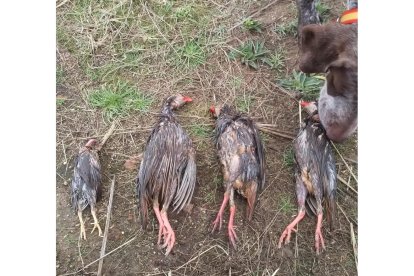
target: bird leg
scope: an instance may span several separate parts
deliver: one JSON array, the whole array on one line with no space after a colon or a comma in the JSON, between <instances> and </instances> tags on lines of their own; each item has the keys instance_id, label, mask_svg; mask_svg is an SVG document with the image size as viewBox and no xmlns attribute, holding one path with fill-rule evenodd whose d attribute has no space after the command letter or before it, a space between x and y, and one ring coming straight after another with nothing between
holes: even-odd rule
<instances>
[{"instance_id":1,"label":"bird leg","mask_svg":"<svg viewBox=\"0 0 414 276\"><path fill-rule=\"evenodd\" d=\"M229 199L229 195L227 191L224 194L224 196L222 204L215 220L213 223L214 226L212 231L213 233L219 223L219 231L221 230L222 222L222 218L224 210L227 205Z\"/></svg>"},{"instance_id":2,"label":"bird leg","mask_svg":"<svg viewBox=\"0 0 414 276\"><path fill-rule=\"evenodd\" d=\"M164 235L164 243L162 246L162 248L167 247L167 249L165 255L168 255L172 249L174 245L175 241L175 234L168 220L166 210L162 209L160 213L161 217L162 220L166 229Z\"/></svg>"},{"instance_id":3,"label":"bird leg","mask_svg":"<svg viewBox=\"0 0 414 276\"><path fill-rule=\"evenodd\" d=\"M86 235L84 222L82 216L82 212L80 208L78 210L78 215L80 223L80 235L82 239L82 235L83 237L83 239L86 240Z\"/></svg>"},{"instance_id":4,"label":"bird leg","mask_svg":"<svg viewBox=\"0 0 414 276\"><path fill-rule=\"evenodd\" d=\"M286 237L285 243L283 244L285 244L289 243L291 235L291 231L292 231L296 232L297 230L293 228L302 220L306 213L305 210L301 209L300 210L302 211L299 211L297 216L286 228L283 232L279 240L278 248L281 248L283 241Z\"/></svg>"},{"instance_id":5,"label":"bird leg","mask_svg":"<svg viewBox=\"0 0 414 276\"><path fill-rule=\"evenodd\" d=\"M234 229L234 222L233 224L236 208L236 207L234 203L234 191L232 188L230 195L230 214L228 226L228 230L229 238L234 248L236 248L236 245L235 240L238 240L238 238Z\"/></svg>"},{"instance_id":6,"label":"bird leg","mask_svg":"<svg viewBox=\"0 0 414 276\"><path fill-rule=\"evenodd\" d=\"M158 243L156 244L160 245L161 239L161 238L164 234L164 239L167 232L166 233L166 229L163 220L162 220L159 208L159 206L158 202L154 202L153 205L153 209L155 213L159 223L159 228Z\"/></svg>"},{"instance_id":7,"label":"bird leg","mask_svg":"<svg viewBox=\"0 0 414 276\"><path fill-rule=\"evenodd\" d=\"M93 228L91 232L92 234L97 227L98 229L98 235L101 237L103 237L101 228L100 227L96 214L96 208L91 206L91 211L94 221L93 225L95 226Z\"/></svg>"},{"instance_id":8,"label":"bird leg","mask_svg":"<svg viewBox=\"0 0 414 276\"><path fill-rule=\"evenodd\" d=\"M319 213L317 219L317 224L315 234L315 241L316 253L319 254L320 252L320 247L319 245L321 244L323 249L325 249L324 240L322 234L322 230L321 232L323 214L321 213Z\"/></svg>"}]
</instances>

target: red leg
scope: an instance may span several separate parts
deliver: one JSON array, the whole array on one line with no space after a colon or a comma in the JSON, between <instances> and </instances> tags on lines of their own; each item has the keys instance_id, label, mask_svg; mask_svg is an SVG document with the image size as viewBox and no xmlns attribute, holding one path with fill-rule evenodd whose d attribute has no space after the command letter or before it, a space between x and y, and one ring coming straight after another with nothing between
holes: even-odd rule
<instances>
[{"instance_id":1,"label":"red leg","mask_svg":"<svg viewBox=\"0 0 414 276\"><path fill-rule=\"evenodd\" d=\"M224 211L224 210L227 205L229 199L229 195L228 192L225 192L224 194L224 198L222 204L215 220L213 223L214 226L212 231L213 233L219 223L219 231L221 230L222 224L222 218Z\"/></svg>"},{"instance_id":2,"label":"red leg","mask_svg":"<svg viewBox=\"0 0 414 276\"><path fill-rule=\"evenodd\" d=\"M228 226L228 232L230 240L234 247L236 248L236 245L235 240L238 240L238 238L234 229L234 222L233 224L236 209L235 205L234 205L230 207L230 216Z\"/></svg>"},{"instance_id":3,"label":"red leg","mask_svg":"<svg viewBox=\"0 0 414 276\"><path fill-rule=\"evenodd\" d=\"M166 229L163 220L162 220L158 204L154 204L153 207L153 209L155 213L159 223L159 228L158 243L156 244L160 245L161 240L161 236L166 234Z\"/></svg>"},{"instance_id":4,"label":"red leg","mask_svg":"<svg viewBox=\"0 0 414 276\"><path fill-rule=\"evenodd\" d=\"M286 237L285 243L283 244L285 244L289 243L291 235L291 231L297 231L293 228L300 222L298 221L302 220L305 215L305 211L300 211L297 216L286 228L280 237L278 247L281 248L283 241Z\"/></svg>"},{"instance_id":5,"label":"red leg","mask_svg":"<svg viewBox=\"0 0 414 276\"><path fill-rule=\"evenodd\" d=\"M175 241L175 234L168 220L168 218L166 212L167 211L162 210L161 213L161 217L163 221L164 225L166 229L164 235L164 243L162 247L167 247L166 254L164 255L168 255L172 249L174 245Z\"/></svg>"},{"instance_id":6,"label":"red leg","mask_svg":"<svg viewBox=\"0 0 414 276\"><path fill-rule=\"evenodd\" d=\"M320 252L320 247L319 245L321 244L323 249L325 249L324 239L323 238L321 229L322 225L322 221L323 215L322 213L320 214L318 214L318 218L317 223L315 234L315 241L316 253L319 254Z\"/></svg>"}]
</instances>

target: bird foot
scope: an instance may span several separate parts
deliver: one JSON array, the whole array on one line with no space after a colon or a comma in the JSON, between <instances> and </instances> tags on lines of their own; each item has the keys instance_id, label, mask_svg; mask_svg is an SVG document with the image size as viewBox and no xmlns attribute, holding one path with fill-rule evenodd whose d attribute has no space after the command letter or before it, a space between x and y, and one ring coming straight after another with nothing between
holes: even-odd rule
<instances>
[{"instance_id":1,"label":"bird foot","mask_svg":"<svg viewBox=\"0 0 414 276\"><path fill-rule=\"evenodd\" d=\"M164 225L163 224L161 225L160 223L159 230L158 240L157 244L160 245L161 243L161 238L165 239L167 235L167 231Z\"/></svg>"},{"instance_id":2,"label":"bird foot","mask_svg":"<svg viewBox=\"0 0 414 276\"><path fill-rule=\"evenodd\" d=\"M315 235L315 246L317 255L319 255L321 253L320 246L321 245L323 250L325 250L325 246L324 241L321 230L320 228L316 230Z\"/></svg>"},{"instance_id":3,"label":"bird foot","mask_svg":"<svg viewBox=\"0 0 414 276\"><path fill-rule=\"evenodd\" d=\"M228 226L228 230L229 238L234 248L236 248L236 240L238 240L238 238L234 229L234 219L236 208L234 205L230 207L230 216Z\"/></svg>"},{"instance_id":4,"label":"bird foot","mask_svg":"<svg viewBox=\"0 0 414 276\"><path fill-rule=\"evenodd\" d=\"M284 242L285 245L289 243L290 242L291 234L292 231L297 232L297 231L295 228L296 225L302 220L305 215L305 211L300 211L295 219L286 227L281 236L279 240L278 247L278 248L282 248L281 247Z\"/></svg>"},{"instance_id":5,"label":"bird foot","mask_svg":"<svg viewBox=\"0 0 414 276\"><path fill-rule=\"evenodd\" d=\"M323 216L322 213L320 214L318 214L317 223L315 234L315 246L317 255L319 255L321 251L320 250L320 244L324 250L325 248L324 240L323 238L321 229L322 227L322 220Z\"/></svg>"},{"instance_id":6,"label":"bird foot","mask_svg":"<svg viewBox=\"0 0 414 276\"><path fill-rule=\"evenodd\" d=\"M161 217L164 224L164 230L161 230L165 233L163 233L164 239L164 244L160 247L163 248L167 247L165 255L167 256L171 251L175 243L175 234L171 226L165 213L161 213Z\"/></svg>"},{"instance_id":7,"label":"bird foot","mask_svg":"<svg viewBox=\"0 0 414 276\"><path fill-rule=\"evenodd\" d=\"M222 226L222 221L223 221L222 217L222 213L220 211L217 215L217 216L214 222L212 223L213 225L212 233L214 232L218 225L218 231L220 231Z\"/></svg>"},{"instance_id":8,"label":"bird foot","mask_svg":"<svg viewBox=\"0 0 414 276\"><path fill-rule=\"evenodd\" d=\"M95 229L98 229L98 233L99 237L103 237L102 231L98 222L94 223L92 223L94 227L93 228L91 232L91 234L93 233Z\"/></svg>"},{"instance_id":9,"label":"bird foot","mask_svg":"<svg viewBox=\"0 0 414 276\"><path fill-rule=\"evenodd\" d=\"M84 239L85 241L86 239L86 234L85 227L83 223L81 223L80 228L80 237Z\"/></svg>"},{"instance_id":10,"label":"bird foot","mask_svg":"<svg viewBox=\"0 0 414 276\"><path fill-rule=\"evenodd\" d=\"M218 224L219 226L219 231L221 230L222 222L223 219L222 218L224 211L225 208L228 202L229 198L229 196L227 192L224 195L223 201L219 211L215 220L213 223L213 228L212 233L214 232L217 226Z\"/></svg>"},{"instance_id":11,"label":"bird foot","mask_svg":"<svg viewBox=\"0 0 414 276\"><path fill-rule=\"evenodd\" d=\"M290 225L286 227L286 228L283 232L279 240L278 248L281 248L282 244L287 244L290 242L291 234L292 231L297 232L297 230L293 227L295 226L290 226ZM284 243L283 242L284 240Z\"/></svg>"}]
</instances>

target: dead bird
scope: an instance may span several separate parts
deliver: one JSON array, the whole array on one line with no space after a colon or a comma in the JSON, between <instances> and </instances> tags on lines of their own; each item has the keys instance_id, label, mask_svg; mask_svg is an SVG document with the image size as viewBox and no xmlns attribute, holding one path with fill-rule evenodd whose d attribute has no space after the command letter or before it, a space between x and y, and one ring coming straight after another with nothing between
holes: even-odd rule
<instances>
[{"instance_id":1,"label":"dead bird","mask_svg":"<svg viewBox=\"0 0 414 276\"><path fill-rule=\"evenodd\" d=\"M86 235L84 223L82 216L82 211L88 206L90 206L92 215L94 220L94 226L91 233L97 228L99 234L102 238L102 231L100 227L96 213L96 203L100 200L102 192L101 181L101 170L98 153L96 149L98 143L96 139L90 139L85 146L81 148L77 157L75 160L74 173L71 186L71 200L72 206L78 215L80 223L80 235L86 240Z\"/></svg>"},{"instance_id":2,"label":"dead bird","mask_svg":"<svg viewBox=\"0 0 414 276\"><path fill-rule=\"evenodd\" d=\"M315 103L303 103L302 106L309 112L311 116L304 120L298 135L294 141L294 151L296 191L298 206L298 215L286 228L280 237L278 246L280 249L283 243L287 244L290 240L292 230L296 232L294 228L305 215L305 211L309 215L317 215L317 224L315 234L315 246L317 254L319 254L321 245L324 250L325 246L321 228L322 228L323 210L322 204L324 203L327 217L331 230L333 230L336 211L336 180L337 176L334 156L332 152L330 142L326 135L325 131L320 122L313 120L317 109Z\"/></svg>"},{"instance_id":3,"label":"dead bird","mask_svg":"<svg viewBox=\"0 0 414 276\"><path fill-rule=\"evenodd\" d=\"M192 141L177 121L172 111L193 100L191 98L180 95L168 97L164 104L158 121L148 139L140 166L136 183L137 194L140 207L141 221L143 229L145 229L148 221L148 207L151 203L159 224L158 245L163 237L164 243L161 248L167 247L166 252L166 256L171 252L175 242L175 234L168 219L167 212L171 204L176 212L180 212L191 200L194 191L196 179L196 174L195 151L192 145Z\"/></svg>"},{"instance_id":4,"label":"dead bird","mask_svg":"<svg viewBox=\"0 0 414 276\"><path fill-rule=\"evenodd\" d=\"M216 145L223 172L224 180L223 184L225 189L224 198L221 206L213 225L213 233L217 226L221 230L223 212L230 199L230 216L228 226L228 231L229 239L235 248L237 236L234 227L234 219L236 208L234 201L234 189L247 199L248 204L246 210L248 220L252 219L253 212L256 200L257 191L263 188L265 181L265 158L263 146L260 137L259 133L253 121L247 115L238 113L232 108L226 105L216 107L212 106L209 111L217 118L215 130L216 136Z\"/></svg>"}]
</instances>

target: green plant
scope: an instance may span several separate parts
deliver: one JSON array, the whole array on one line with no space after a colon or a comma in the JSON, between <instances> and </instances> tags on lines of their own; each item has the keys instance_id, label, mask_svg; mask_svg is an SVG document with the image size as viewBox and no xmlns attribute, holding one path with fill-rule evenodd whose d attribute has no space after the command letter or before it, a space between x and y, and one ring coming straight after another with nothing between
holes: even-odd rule
<instances>
[{"instance_id":1,"label":"green plant","mask_svg":"<svg viewBox=\"0 0 414 276\"><path fill-rule=\"evenodd\" d=\"M119 81L114 84L104 85L100 88L91 92L88 96L88 101L91 106L102 109L105 118L109 120L126 115L130 111L148 112L153 100L152 98L143 94L133 86L127 82L123 81Z\"/></svg>"},{"instance_id":2,"label":"green plant","mask_svg":"<svg viewBox=\"0 0 414 276\"><path fill-rule=\"evenodd\" d=\"M211 130L204 125L192 125L189 130L190 133L198 137L205 138L209 136L211 132Z\"/></svg>"},{"instance_id":3,"label":"green plant","mask_svg":"<svg viewBox=\"0 0 414 276\"><path fill-rule=\"evenodd\" d=\"M319 76L312 74L308 75L302 72L297 72L294 70L291 77L288 79L284 79L279 82L282 87L292 90L301 92L304 100L310 101L318 99L320 89L324 79Z\"/></svg>"},{"instance_id":4,"label":"green plant","mask_svg":"<svg viewBox=\"0 0 414 276\"><path fill-rule=\"evenodd\" d=\"M229 54L229 58L234 60L240 57L241 63L251 67L258 70L258 62L260 61L269 65L270 66L269 59L265 56L269 51L265 47L263 42L258 42L248 41L240 46L237 50L232 50Z\"/></svg>"},{"instance_id":5,"label":"green plant","mask_svg":"<svg viewBox=\"0 0 414 276\"><path fill-rule=\"evenodd\" d=\"M192 6L191 5L187 5L185 6L179 7L175 10L174 17L178 20L183 20L188 19L193 17L194 10Z\"/></svg>"},{"instance_id":6,"label":"green plant","mask_svg":"<svg viewBox=\"0 0 414 276\"><path fill-rule=\"evenodd\" d=\"M288 149L287 148L283 154L283 164L284 166L292 168L294 164L294 153L292 148L290 146Z\"/></svg>"},{"instance_id":7,"label":"green plant","mask_svg":"<svg viewBox=\"0 0 414 276\"><path fill-rule=\"evenodd\" d=\"M243 23L244 28L250 31L255 31L260 33L262 32L262 28L260 23L258 21L247 18Z\"/></svg>"},{"instance_id":8,"label":"green plant","mask_svg":"<svg viewBox=\"0 0 414 276\"><path fill-rule=\"evenodd\" d=\"M245 96L241 98L237 98L235 104L237 109L242 112L247 112L247 114L250 110L251 104L252 106L252 101L253 101L251 96L249 96L243 95Z\"/></svg>"},{"instance_id":9,"label":"green plant","mask_svg":"<svg viewBox=\"0 0 414 276\"><path fill-rule=\"evenodd\" d=\"M64 82L65 76L65 72L62 65L58 65L56 68L56 84L62 84Z\"/></svg>"},{"instance_id":10,"label":"green plant","mask_svg":"<svg viewBox=\"0 0 414 276\"><path fill-rule=\"evenodd\" d=\"M278 35L282 37L291 36L297 36L298 20L296 19L289 22L284 22L279 25L276 26L274 30Z\"/></svg>"},{"instance_id":11,"label":"green plant","mask_svg":"<svg viewBox=\"0 0 414 276\"><path fill-rule=\"evenodd\" d=\"M190 41L185 43L182 47L178 48L176 52L178 56L176 61L177 65L183 65L186 67L195 67L199 65L204 63L206 59L206 54L200 44L194 41Z\"/></svg>"},{"instance_id":12,"label":"green plant","mask_svg":"<svg viewBox=\"0 0 414 276\"><path fill-rule=\"evenodd\" d=\"M63 106L64 102L65 104L65 99L63 98L56 98L56 106L59 107L59 106Z\"/></svg>"},{"instance_id":13,"label":"green plant","mask_svg":"<svg viewBox=\"0 0 414 276\"><path fill-rule=\"evenodd\" d=\"M279 201L279 207L283 213L287 214L292 213L296 210L295 206L292 202L290 198L291 197L285 196L280 196Z\"/></svg>"},{"instance_id":14,"label":"green plant","mask_svg":"<svg viewBox=\"0 0 414 276\"><path fill-rule=\"evenodd\" d=\"M230 84L232 88L236 89L240 89L242 85L243 81L243 79L239 77L234 77L230 80Z\"/></svg>"},{"instance_id":15,"label":"green plant","mask_svg":"<svg viewBox=\"0 0 414 276\"><path fill-rule=\"evenodd\" d=\"M285 66L285 55L283 51L279 50L272 54L270 55L269 59L270 67L279 73L281 73L283 69Z\"/></svg>"},{"instance_id":16,"label":"green plant","mask_svg":"<svg viewBox=\"0 0 414 276\"><path fill-rule=\"evenodd\" d=\"M330 13L330 7L324 4L323 4L320 0L316 2L315 5L316 10L318 13L323 22L325 22L327 20Z\"/></svg>"}]
</instances>

